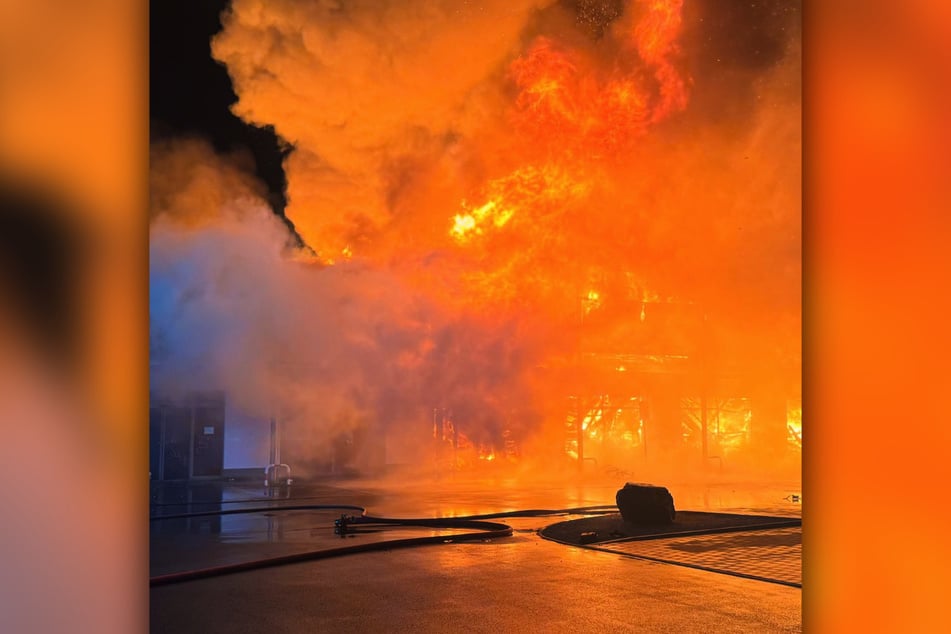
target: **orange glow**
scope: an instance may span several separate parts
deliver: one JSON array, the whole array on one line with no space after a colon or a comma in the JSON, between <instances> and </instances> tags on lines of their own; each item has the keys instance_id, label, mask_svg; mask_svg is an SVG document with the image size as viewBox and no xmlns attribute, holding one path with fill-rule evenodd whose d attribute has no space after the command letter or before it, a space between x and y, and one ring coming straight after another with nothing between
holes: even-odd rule
<instances>
[{"instance_id":1,"label":"orange glow","mask_svg":"<svg viewBox=\"0 0 951 634\"><path fill-rule=\"evenodd\" d=\"M654 68L655 75L660 87L660 103L652 117L652 121L657 121L669 112L683 110L687 103L687 93L685 83L671 63L671 59L677 52L677 41L682 29L682 0L654 0L649 3L649 10L642 22L636 27L634 35L637 49L643 59Z\"/></svg>"},{"instance_id":2,"label":"orange glow","mask_svg":"<svg viewBox=\"0 0 951 634\"><path fill-rule=\"evenodd\" d=\"M510 69L511 76L519 91L513 115L515 129L533 141L563 155L586 151L592 152L584 158L602 158L645 132L650 114L647 93L629 77L599 77L597 71L585 67L570 50L564 50L547 38L539 38L526 54L514 61Z\"/></svg>"},{"instance_id":3,"label":"orange glow","mask_svg":"<svg viewBox=\"0 0 951 634\"><path fill-rule=\"evenodd\" d=\"M456 239L461 242L466 242L474 235L479 235L483 233L482 225L488 218L494 227L501 228L509 221L514 213L513 208L501 208L495 201L491 200L480 207L474 209L469 213L455 216L451 232Z\"/></svg>"},{"instance_id":4,"label":"orange glow","mask_svg":"<svg viewBox=\"0 0 951 634\"><path fill-rule=\"evenodd\" d=\"M317 256L303 257L331 289L317 288L288 314L325 315L344 305L347 319L307 322L305 333L346 330L348 347L320 339L302 365L329 348L336 372L315 372L294 391L305 395L316 383L340 398L341 420L366 420L381 427L381 434L418 433L424 446L412 460L453 470L488 467L563 471L566 465L626 471L701 467L701 443L729 469L745 462L766 469L787 459L787 428L778 406L798 393L800 298L799 60L794 46L761 69L710 70L696 52L708 26L684 11L683 0L630 0L595 36L579 26L572 3L497 0L458 19L455 3L439 3L425 17L396 2L383 21L369 5L355 5L346 17L317 3L291 16L236 0L212 49L233 76L239 99L234 113L260 124L270 124L294 148L286 158L288 217ZM730 404L742 396L750 402L707 417L708 435L684 399ZM302 437L332 417L315 398L301 405ZM248 55L262 37L280 63ZM296 343L280 347L280 355L310 350Z\"/></svg>"},{"instance_id":5,"label":"orange glow","mask_svg":"<svg viewBox=\"0 0 951 634\"><path fill-rule=\"evenodd\" d=\"M570 259L585 261L595 277L602 275L597 269L618 263L594 263L580 251L589 248L588 227L604 225L605 230L623 230L624 219L614 223L591 197L601 194L609 174L596 165L604 161L605 166L624 160L652 126L687 107L686 82L675 69L676 41L681 29L681 2L650 2L637 26L618 34L626 51L610 69L594 63L585 52L540 35L509 65L508 76L517 91L510 114L513 137L523 147L532 148L508 174L487 181L475 206L462 201L462 211L449 217L449 234L459 246L477 249L478 268L460 273L469 305L481 306L555 300L572 315L578 300L565 294L564 282L578 274ZM582 311L587 314L601 306L600 292L591 289L582 300ZM653 70L657 81L647 81L642 73L645 67ZM561 249L563 262L550 261Z\"/></svg>"},{"instance_id":6,"label":"orange glow","mask_svg":"<svg viewBox=\"0 0 951 634\"><path fill-rule=\"evenodd\" d=\"M802 411L801 402L794 406L790 406L788 410L787 425L790 443L801 449L802 445Z\"/></svg>"},{"instance_id":7,"label":"orange glow","mask_svg":"<svg viewBox=\"0 0 951 634\"><path fill-rule=\"evenodd\" d=\"M459 243L467 243L474 236L483 235L488 228L501 229L518 213L529 216L524 221L530 222L541 214L554 213L556 205L562 205L584 196L589 186L573 179L555 165L549 164L541 167L527 166L518 169L508 176L491 181L485 189L488 202L471 209L467 203L463 202L464 213L455 215L450 233Z\"/></svg>"},{"instance_id":8,"label":"orange glow","mask_svg":"<svg viewBox=\"0 0 951 634\"><path fill-rule=\"evenodd\" d=\"M509 73L519 90L513 119L517 130L550 149L585 160L609 158L647 132L648 127L685 108L688 100L685 81L676 69L672 60L677 51L675 43L681 29L680 0L652 2L643 20L637 25L626 44L638 53L643 63L653 69L657 85L653 87L636 76L635 67L616 66L607 72L591 66L580 53L559 45L545 37L538 37L528 51L512 63Z\"/></svg>"},{"instance_id":9,"label":"orange glow","mask_svg":"<svg viewBox=\"0 0 951 634\"><path fill-rule=\"evenodd\" d=\"M484 460L488 462L495 460L495 454L494 450L490 449L487 451L484 449L480 449L479 459Z\"/></svg>"},{"instance_id":10,"label":"orange glow","mask_svg":"<svg viewBox=\"0 0 951 634\"><path fill-rule=\"evenodd\" d=\"M601 306L601 301L600 294L596 291L593 290L588 292L582 300L582 303L585 314L589 314L589 313Z\"/></svg>"}]
</instances>

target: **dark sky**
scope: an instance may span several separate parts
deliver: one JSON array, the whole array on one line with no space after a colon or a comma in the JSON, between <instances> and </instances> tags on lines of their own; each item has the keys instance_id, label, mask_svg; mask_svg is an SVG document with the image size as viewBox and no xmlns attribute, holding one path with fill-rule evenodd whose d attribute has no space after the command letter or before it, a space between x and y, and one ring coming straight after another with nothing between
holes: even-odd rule
<instances>
[{"instance_id":1,"label":"dark sky","mask_svg":"<svg viewBox=\"0 0 951 634\"><path fill-rule=\"evenodd\" d=\"M272 128L259 128L246 124L230 112L229 107L236 99L227 70L211 58L210 40L221 28L219 16L229 4L228 0L153 0L150 5L150 139L161 139L189 135L198 135L208 140L221 152L243 147L249 149L255 157L258 177L265 183L271 193L269 201L277 214L283 215L286 182L281 164L283 154Z\"/></svg>"}]
</instances>

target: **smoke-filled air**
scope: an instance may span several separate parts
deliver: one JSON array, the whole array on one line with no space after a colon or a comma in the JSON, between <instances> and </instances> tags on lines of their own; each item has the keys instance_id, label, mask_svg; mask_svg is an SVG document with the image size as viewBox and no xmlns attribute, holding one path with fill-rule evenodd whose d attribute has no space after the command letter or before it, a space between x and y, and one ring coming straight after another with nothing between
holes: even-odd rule
<instances>
[{"instance_id":1,"label":"smoke-filled air","mask_svg":"<svg viewBox=\"0 0 951 634\"><path fill-rule=\"evenodd\" d=\"M283 460L305 475L345 466L363 474L413 464L423 473L491 472L517 476L612 471L646 479L693 472L798 477L801 445L801 108L799 3L767 2L753 12L712 0L427 0L234 0L210 46L215 59L226 67L238 98L232 112L250 124L271 127L286 146L286 223L272 208L249 153L221 154L196 137L152 145L151 296L153 388L172 395L199 387L223 390L241 412L282 424Z\"/></svg>"}]
</instances>

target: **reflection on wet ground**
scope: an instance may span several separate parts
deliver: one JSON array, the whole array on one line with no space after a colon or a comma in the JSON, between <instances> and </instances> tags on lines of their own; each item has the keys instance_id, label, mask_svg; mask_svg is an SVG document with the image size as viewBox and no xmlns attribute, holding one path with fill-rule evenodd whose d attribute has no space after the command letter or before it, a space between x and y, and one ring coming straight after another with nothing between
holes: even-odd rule
<instances>
[{"instance_id":1,"label":"reflection on wet ground","mask_svg":"<svg viewBox=\"0 0 951 634\"><path fill-rule=\"evenodd\" d=\"M502 480L472 481L461 480L402 484L374 481L326 481L267 488L263 484L226 482L153 483L151 494L150 575L156 575L356 544L441 535L449 539L460 530L411 527L373 527L343 536L334 533L334 521L343 514L358 516L361 512L345 508L329 509L279 510L290 505L342 505L364 507L371 515L398 518L450 518L478 514L534 509L559 509L613 504L618 483L593 482L573 483L527 483ZM669 485L678 509L792 516L800 515L802 503L792 501L799 493L798 483L760 484L723 483L712 485ZM518 532L530 533L574 515L554 517L506 518L505 522ZM259 509L245 514L180 516L200 513Z\"/></svg>"},{"instance_id":2,"label":"reflection on wet ground","mask_svg":"<svg viewBox=\"0 0 951 634\"><path fill-rule=\"evenodd\" d=\"M749 535L713 536L700 553L698 539L606 544L613 552L563 545L542 539L535 531L573 516L506 518L515 535L494 540L438 545L360 554L153 587L150 593L150 630L158 633L331 631L342 627L353 631L474 632L683 631L801 632L801 589L793 583L800 577L792 530L771 541ZM428 483L409 479L403 482L337 481L294 483L290 488L266 490L258 482L155 486L152 492L152 514L165 516L198 511L298 504L344 504L365 506L372 515L395 517L447 517L534 508L558 508L611 504L622 482L517 483L503 480ZM333 534L333 521L342 511L276 511L272 509L245 515L167 519L152 522L151 576L381 540L449 533L426 528L394 528L342 538ZM721 482L709 485L667 483L679 510L717 511L800 516L799 485Z\"/></svg>"}]
</instances>

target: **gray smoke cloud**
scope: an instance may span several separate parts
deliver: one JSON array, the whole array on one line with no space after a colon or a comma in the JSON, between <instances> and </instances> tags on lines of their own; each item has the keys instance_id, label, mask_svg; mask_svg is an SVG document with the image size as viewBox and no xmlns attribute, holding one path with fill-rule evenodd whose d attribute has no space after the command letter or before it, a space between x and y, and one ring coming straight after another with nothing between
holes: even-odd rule
<instances>
[{"instance_id":1,"label":"gray smoke cloud","mask_svg":"<svg viewBox=\"0 0 951 634\"><path fill-rule=\"evenodd\" d=\"M446 138L472 135L491 109L492 97L484 83L516 52L522 30L535 10L549 3L537 0L491 0L486 2L371 0L302 3L290 1L267 2L237 0L223 17L224 28L212 43L213 56L227 66L239 98L232 110L250 123L273 125L277 133L296 148L284 164L288 177L289 214L305 240L329 258L388 225L391 214L386 204L389 186L385 167L421 143L446 144Z\"/></svg>"},{"instance_id":2,"label":"gray smoke cloud","mask_svg":"<svg viewBox=\"0 0 951 634\"><path fill-rule=\"evenodd\" d=\"M326 268L289 257L287 228L269 209L245 160L213 155L208 144L190 140L156 147L153 158L153 215L150 239L150 309L153 350L152 388L162 394L179 397L195 389L224 389L231 405L258 419L277 418L284 423L288 452L303 458L324 453L337 435L360 428L424 431L428 407L445 401L472 420L478 417L490 440L500 431L509 393L517 390L524 363L506 329L457 318L412 291L393 274L355 262Z\"/></svg>"}]
</instances>

